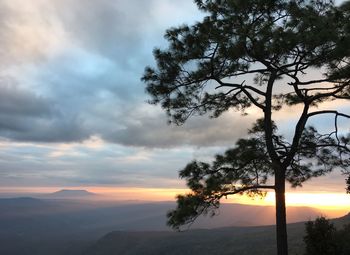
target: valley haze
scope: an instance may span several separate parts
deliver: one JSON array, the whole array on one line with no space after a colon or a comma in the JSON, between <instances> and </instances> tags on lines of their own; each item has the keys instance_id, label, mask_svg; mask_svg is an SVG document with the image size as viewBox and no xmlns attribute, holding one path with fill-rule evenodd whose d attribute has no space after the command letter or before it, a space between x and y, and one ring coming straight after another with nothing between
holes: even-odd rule
<instances>
[{"instance_id":1,"label":"valley haze","mask_svg":"<svg viewBox=\"0 0 350 255\"><path fill-rule=\"evenodd\" d=\"M273 236L275 217L274 207L228 203L222 204L215 217L200 217L190 228L184 227L185 233L176 233L166 226L166 213L175 207L175 201L132 201L128 200L120 201L112 200L108 197L85 190L64 189L55 192L44 194L38 194L34 197L27 196L7 198L0 198L0 254L13 255L42 255L47 254L54 255L127 254L125 248L135 242L139 245L131 249L131 254L139 254L143 249L148 254L164 254L164 249L171 247L172 253L165 254L180 254L185 250L181 249L189 245L191 252L196 252L193 247L197 247L204 254L224 254L221 248L214 245L216 252L205 247L210 244L209 239L215 236L224 238L228 235L233 237L228 239L227 244L240 244L236 251L247 248L248 243L242 242L242 238L250 238L251 242L256 242L256 237L260 232L269 233L265 245L260 249L268 251L273 250ZM308 207L288 207L288 220L291 230L293 242L302 245L300 236L304 229L304 223L294 224L296 222L302 222L314 219L321 215L327 215L327 211ZM182 243L182 248L175 248L176 241ZM248 254L259 254L254 252Z\"/></svg>"}]
</instances>

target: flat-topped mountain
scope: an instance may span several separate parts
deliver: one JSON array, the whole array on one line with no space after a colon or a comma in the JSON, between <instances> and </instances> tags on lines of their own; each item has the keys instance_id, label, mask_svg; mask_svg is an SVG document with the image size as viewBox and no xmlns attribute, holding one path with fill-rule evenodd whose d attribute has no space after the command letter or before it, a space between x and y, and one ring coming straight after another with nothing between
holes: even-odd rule
<instances>
[{"instance_id":1,"label":"flat-topped mountain","mask_svg":"<svg viewBox=\"0 0 350 255\"><path fill-rule=\"evenodd\" d=\"M63 189L49 194L45 194L44 197L47 198L67 199L86 198L94 198L98 196L97 194L90 192L86 190L75 190L67 189Z\"/></svg>"}]
</instances>

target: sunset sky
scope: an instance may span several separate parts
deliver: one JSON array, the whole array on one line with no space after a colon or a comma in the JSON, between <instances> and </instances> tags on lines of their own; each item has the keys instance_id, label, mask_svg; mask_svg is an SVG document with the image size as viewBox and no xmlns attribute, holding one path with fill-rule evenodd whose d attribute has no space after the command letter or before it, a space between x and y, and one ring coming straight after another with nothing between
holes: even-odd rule
<instances>
[{"instance_id":1,"label":"sunset sky","mask_svg":"<svg viewBox=\"0 0 350 255\"><path fill-rule=\"evenodd\" d=\"M144 90L145 86L140 80L146 65L154 65L152 53L154 46L166 47L166 42L163 38L164 31L169 27L198 21L203 17L191 0L101 0L97 1L89 0L0 0L0 192L49 192L64 188L82 188L103 193L119 194L120 199L170 200L177 193L186 191L184 182L178 179L178 171L193 159L210 161L215 154L223 151L233 145L237 138L242 137L255 119L260 116L254 109L249 110L249 115L243 118L239 113L229 112L215 120L204 117L194 117L181 127L169 126L164 112L158 107L147 104L148 97ZM344 176L335 173L307 182L301 190L288 189L290 195L290 204L309 204L313 201L324 205L350 207L350 200L345 194ZM288 136L292 132L289 128L296 121L295 109L287 108L276 115L280 130ZM312 124L321 127L330 120L322 119ZM350 110L349 105L341 105L333 103L332 107ZM343 129L347 131L350 123L343 123Z\"/></svg>"}]
</instances>

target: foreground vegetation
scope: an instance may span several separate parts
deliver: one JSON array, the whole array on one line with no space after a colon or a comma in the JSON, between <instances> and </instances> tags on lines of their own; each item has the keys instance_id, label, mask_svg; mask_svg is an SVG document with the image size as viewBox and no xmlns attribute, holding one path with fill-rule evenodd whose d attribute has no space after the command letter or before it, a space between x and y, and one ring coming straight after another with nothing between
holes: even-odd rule
<instances>
[{"instance_id":1,"label":"foreground vegetation","mask_svg":"<svg viewBox=\"0 0 350 255\"><path fill-rule=\"evenodd\" d=\"M330 221L323 217L319 217L314 222L310 221L306 223L306 234L304 240L306 247L306 251L305 255L350 255L350 224L345 224L341 229L337 229L334 224Z\"/></svg>"}]
</instances>

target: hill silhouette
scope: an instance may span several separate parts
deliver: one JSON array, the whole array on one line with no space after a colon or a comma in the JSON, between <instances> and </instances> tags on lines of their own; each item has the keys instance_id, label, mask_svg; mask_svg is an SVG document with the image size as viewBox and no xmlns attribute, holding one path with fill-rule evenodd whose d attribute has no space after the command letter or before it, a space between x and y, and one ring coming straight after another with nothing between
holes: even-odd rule
<instances>
[{"instance_id":1,"label":"hill silhouette","mask_svg":"<svg viewBox=\"0 0 350 255\"><path fill-rule=\"evenodd\" d=\"M139 254L148 255L159 255L163 254L172 255L192 254L211 255L227 255L231 254L250 255L272 255L276 254L275 238L275 226L262 226L258 227L232 227L207 230L206 229L181 232L158 232L154 231L150 232L127 232L117 231L109 233L99 240L92 246L87 249L83 254L86 255L108 255L113 254L126 255L135 255ZM288 224L288 232L290 255L303 254L304 244L302 239L305 234L305 222ZM331 221L337 225L343 225L350 222L350 214L345 216Z\"/></svg>"}]
</instances>

